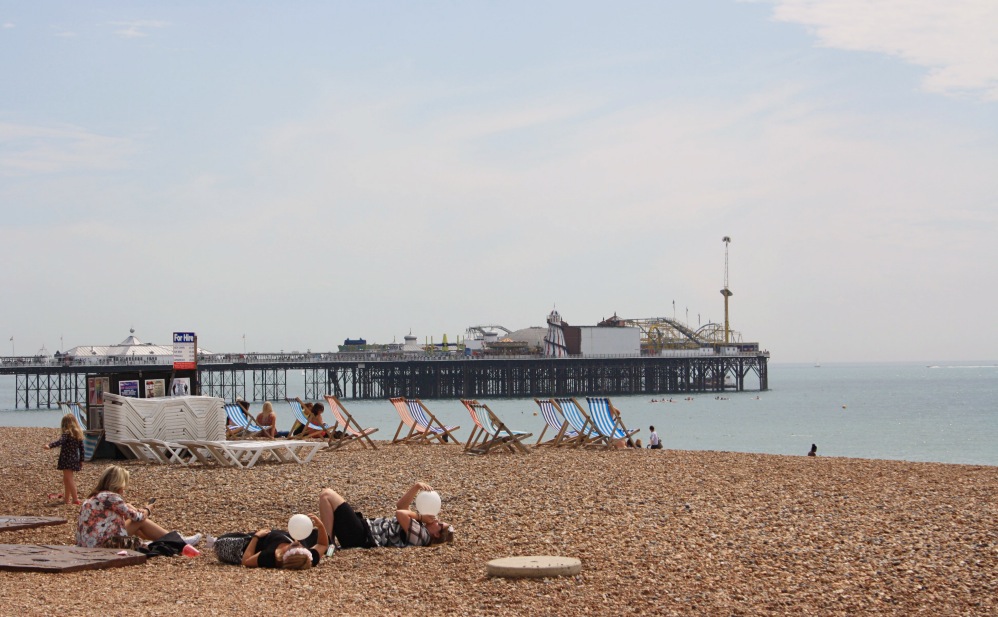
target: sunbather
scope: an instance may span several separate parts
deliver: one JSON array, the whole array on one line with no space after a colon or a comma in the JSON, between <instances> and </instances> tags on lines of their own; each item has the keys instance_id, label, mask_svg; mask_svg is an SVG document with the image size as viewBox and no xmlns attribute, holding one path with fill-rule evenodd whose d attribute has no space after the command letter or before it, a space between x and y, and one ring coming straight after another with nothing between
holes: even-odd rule
<instances>
[{"instance_id":1,"label":"sunbather","mask_svg":"<svg viewBox=\"0 0 998 617\"><path fill-rule=\"evenodd\" d=\"M276 416L272 404L269 400L263 403L262 410L256 419L257 424L263 429L263 435L272 438L277 436L276 423Z\"/></svg>"},{"instance_id":2,"label":"sunbather","mask_svg":"<svg viewBox=\"0 0 998 617\"><path fill-rule=\"evenodd\" d=\"M259 567L293 569L307 569L318 564L321 557L328 547L327 532L320 518L313 514L309 516L314 526L312 534L300 542L294 541L287 531L274 529L260 529L249 540L243 552L242 565L249 567Z\"/></svg>"},{"instance_id":3,"label":"sunbather","mask_svg":"<svg viewBox=\"0 0 998 617\"><path fill-rule=\"evenodd\" d=\"M330 487L320 491L319 502L320 517L329 535L328 539L331 544L334 537L338 540L341 548L361 548L423 546L453 541L453 528L433 515L425 514L409 509L418 492L433 490L430 486L421 482L417 482L398 500L394 517L372 518L366 519Z\"/></svg>"}]
</instances>

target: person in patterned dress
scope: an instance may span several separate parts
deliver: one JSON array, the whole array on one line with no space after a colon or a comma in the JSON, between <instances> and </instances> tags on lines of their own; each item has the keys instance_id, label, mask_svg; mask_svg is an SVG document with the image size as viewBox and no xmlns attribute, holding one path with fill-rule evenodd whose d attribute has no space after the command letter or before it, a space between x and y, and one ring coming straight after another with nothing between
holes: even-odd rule
<instances>
[{"instance_id":1,"label":"person in patterned dress","mask_svg":"<svg viewBox=\"0 0 998 617\"><path fill-rule=\"evenodd\" d=\"M80 426L73 414L66 414L61 421L61 434L59 439L46 445L45 449L59 448L60 452L56 469L63 471L63 479L64 491L62 495L65 504L80 504L75 481L75 472L81 471L84 458L84 435Z\"/></svg>"},{"instance_id":2,"label":"person in patterned dress","mask_svg":"<svg viewBox=\"0 0 998 617\"><path fill-rule=\"evenodd\" d=\"M142 540L156 541L169 533L149 518L153 506L150 502L138 509L126 502L122 496L128 486L129 472L120 466L112 465L103 472L96 487L87 500L83 502L79 515L76 538L77 547L102 547L113 546L117 538L136 536ZM195 545L201 540L201 533L182 537L186 544Z\"/></svg>"}]
</instances>

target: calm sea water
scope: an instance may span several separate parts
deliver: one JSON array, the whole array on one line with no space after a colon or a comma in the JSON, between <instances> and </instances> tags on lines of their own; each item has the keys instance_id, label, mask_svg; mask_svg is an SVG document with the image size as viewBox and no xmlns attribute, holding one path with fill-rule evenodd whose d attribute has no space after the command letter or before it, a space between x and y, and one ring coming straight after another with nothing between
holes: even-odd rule
<instances>
[{"instance_id":1,"label":"calm sea water","mask_svg":"<svg viewBox=\"0 0 998 617\"><path fill-rule=\"evenodd\" d=\"M826 364L822 366L770 364L770 391L729 393L718 399L715 395L673 396L673 402L651 402L651 396L625 396L612 398L629 428L640 428L639 438L646 442L649 425L655 425L667 448L803 455L815 442L819 455L998 466L998 363ZM56 410L14 410L14 383L12 377L0 377L0 426L57 426L62 413ZM544 425L532 399L483 399L513 429L533 432L535 441ZM393 407L386 401L343 401L362 425L379 427L376 438L391 439L399 422ZM467 439L472 421L458 400L426 400L427 406L444 422L462 427L457 436ZM274 403L282 431L290 427L292 418L285 402ZM289 373L288 395L304 392L303 376Z\"/></svg>"}]
</instances>

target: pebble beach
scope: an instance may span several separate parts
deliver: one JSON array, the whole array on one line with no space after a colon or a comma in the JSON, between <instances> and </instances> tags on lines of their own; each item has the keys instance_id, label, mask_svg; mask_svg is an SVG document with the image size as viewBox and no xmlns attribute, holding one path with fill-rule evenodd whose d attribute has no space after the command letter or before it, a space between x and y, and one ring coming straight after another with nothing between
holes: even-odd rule
<instances>
[{"instance_id":1,"label":"pebble beach","mask_svg":"<svg viewBox=\"0 0 998 617\"><path fill-rule=\"evenodd\" d=\"M314 512L319 489L331 486L368 517L390 515L398 498L417 479L430 484L443 495L442 517L455 526L454 544L423 548L340 551L304 573L222 565L203 545L200 557L155 557L138 566L60 574L2 572L0 601L7 615L615 615L998 615L998 471L996 467L841 458L692 451L534 449L529 455L468 456L457 446L400 446L380 442L377 452L356 446L319 454L307 465L261 463L250 469L145 465L135 461L117 461L132 472L127 499L136 505L156 496L155 520L167 529L208 534L286 527L291 514ZM0 533L3 544L73 544L78 506L49 503L46 494L63 491L56 452L41 449L59 434L50 428L0 427L0 469L4 497L0 515L63 516L69 524ZM489 578L485 566L491 559L524 555L551 555L580 558L583 570L577 576L543 579ZM87 462L76 478L82 498L90 492L108 461Z\"/></svg>"}]
</instances>

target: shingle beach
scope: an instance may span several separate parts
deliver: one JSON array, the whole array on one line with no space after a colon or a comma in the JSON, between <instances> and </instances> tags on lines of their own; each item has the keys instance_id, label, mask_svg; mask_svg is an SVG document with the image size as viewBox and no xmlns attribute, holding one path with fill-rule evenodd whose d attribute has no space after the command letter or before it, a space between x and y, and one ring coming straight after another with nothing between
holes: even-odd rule
<instances>
[{"instance_id":1,"label":"shingle beach","mask_svg":"<svg viewBox=\"0 0 998 617\"><path fill-rule=\"evenodd\" d=\"M285 526L292 513L315 511L319 488L332 486L367 516L390 515L398 498L416 479L429 483L443 495L443 518L455 525L456 543L439 547L340 551L311 570L299 573L221 565L204 546L200 557L156 557L138 566L64 574L0 572L0 603L4 615L613 615L998 615L998 469L994 467L817 457L664 450L587 451L539 449L524 457L503 453L480 457L464 455L460 446L384 446L369 452L356 446L320 454L307 466L264 463L250 469L161 466L122 461L132 474L127 499L136 504L157 496L155 520L168 529L211 534ZM41 449L59 435L55 429L0 427L1 515L64 516L70 524L0 533L3 544L73 544L78 506L47 505L47 494L63 490L54 452ZM517 555L557 555L581 559L583 571L578 576L546 579L487 578L487 561ZM94 461L76 476L82 498L88 494L108 461Z\"/></svg>"}]
</instances>

